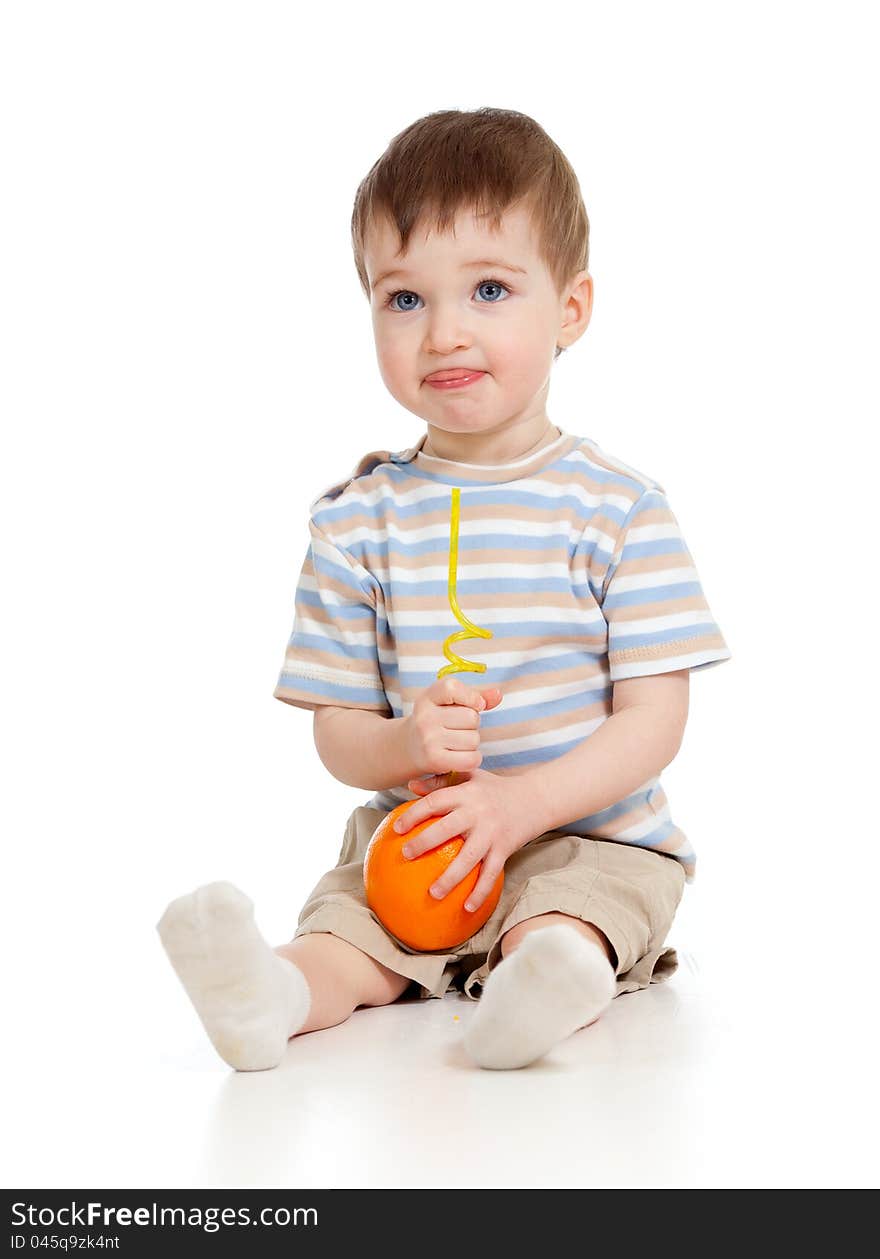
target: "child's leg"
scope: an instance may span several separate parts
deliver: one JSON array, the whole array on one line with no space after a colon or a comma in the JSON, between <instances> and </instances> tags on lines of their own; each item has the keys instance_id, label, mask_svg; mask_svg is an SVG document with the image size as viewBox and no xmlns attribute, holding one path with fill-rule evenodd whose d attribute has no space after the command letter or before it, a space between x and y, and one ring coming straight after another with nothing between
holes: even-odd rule
<instances>
[{"instance_id":1,"label":"child's leg","mask_svg":"<svg viewBox=\"0 0 880 1259\"><path fill-rule=\"evenodd\" d=\"M328 933L317 932L301 936L273 950L280 956L292 962L305 976L311 993L311 1003L308 1016L296 1035L344 1022L358 1006L378 1006L392 1003L406 990L411 980L392 971L347 941Z\"/></svg>"},{"instance_id":2,"label":"child's leg","mask_svg":"<svg viewBox=\"0 0 880 1259\"><path fill-rule=\"evenodd\" d=\"M353 946L328 934L302 937L273 951L255 926L252 901L230 883L218 881L170 903L157 926L162 943L218 1054L230 1065L240 1070L260 1070L278 1065L291 1035L344 1021L359 1004L385 1004L401 994L410 981L382 967Z\"/></svg>"},{"instance_id":3,"label":"child's leg","mask_svg":"<svg viewBox=\"0 0 880 1259\"><path fill-rule=\"evenodd\" d=\"M615 965L617 960L614 950L604 933L594 925L559 912L552 912L523 920L505 933L501 940L501 948L502 956L507 957L525 938L532 931L557 923L570 926L602 949L611 964Z\"/></svg>"},{"instance_id":4,"label":"child's leg","mask_svg":"<svg viewBox=\"0 0 880 1259\"><path fill-rule=\"evenodd\" d=\"M473 1059L484 1068L505 1069L525 1066L546 1054L556 1043L597 1019L615 995L616 985L613 963L614 952L601 930L562 913L550 913L522 921L505 934L500 945L504 959L490 974L476 1010L465 1033L465 1047Z\"/></svg>"},{"instance_id":5,"label":"child's leg","mask_svg":"<svg viewBox=\"0 0 880 1259\"><path fill-rule=\"evenodd\" d=\"M465 1046L481 1067L520 1067L542 1056L563 1038L598 1018L616 994L646 987L655 979L655 968L674 969L674 952L663 947L686 882L685 870L678 860L664 853L624 843L560 834L558 838L544 838L537 848L527 845L508 858L502 902L514 908L498 925L512 924L490 943L485 963L468 977L463 988L468 996L478 980L484 989L464 1035Z\"/></svg>"}]
</instances>

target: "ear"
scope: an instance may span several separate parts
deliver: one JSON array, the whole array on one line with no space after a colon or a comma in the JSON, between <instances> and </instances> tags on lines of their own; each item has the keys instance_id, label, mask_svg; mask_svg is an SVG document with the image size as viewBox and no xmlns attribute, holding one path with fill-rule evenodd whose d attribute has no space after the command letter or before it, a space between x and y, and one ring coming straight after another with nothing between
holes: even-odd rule
<instances>
[{"instance_id":1,"label":"ear","mask_svg":"<svg viewBox=\"0 0 880 1259\"><path fill-rule=\"evenodd\" d=\"M557 345L566 348L575 343L585 331L590 321L593 303L593 281L587 269L577 273L569 285L563 304L559 333L557 337Z\"/></svg>"}]
</instances>

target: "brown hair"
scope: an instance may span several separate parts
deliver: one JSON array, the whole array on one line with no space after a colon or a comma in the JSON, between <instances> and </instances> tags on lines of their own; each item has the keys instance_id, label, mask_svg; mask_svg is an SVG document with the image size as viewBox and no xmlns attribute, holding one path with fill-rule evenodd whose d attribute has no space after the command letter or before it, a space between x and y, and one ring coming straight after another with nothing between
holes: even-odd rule
<instances>
[{"instance_id":1,"label":"brown hair","mask_svg":"<svg viewBox=\"0 0 880 1259\"><path fill-rule=\"evenodd\" d=\"M351 223L352 242L357 273L364 293L370 297L369 281L364 264L364 244L369 227L385 217L398 231L401 252L406 250L412 231L423 216L441 233L450 229L459 210L466 208L490 217L493 230L500 228L503 212L522 203L530 215L539 250L559 294L578 271L589 267L589 221L575 172L558 146L530 116L511 110L483 106L473 111L441 110L422 117L397 134L357 188Z\"/></svg>"}]
</instances>

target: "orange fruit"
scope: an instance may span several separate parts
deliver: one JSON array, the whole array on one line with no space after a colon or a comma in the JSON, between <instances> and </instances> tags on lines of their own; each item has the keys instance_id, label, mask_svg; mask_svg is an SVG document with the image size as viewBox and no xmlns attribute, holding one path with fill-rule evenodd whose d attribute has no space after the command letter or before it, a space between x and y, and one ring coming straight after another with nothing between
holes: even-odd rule
<instances>
[{"instance_id":1,"label":"orange fruit","mask_svg":"<svg viewBox=\"0 0 880 1259\"><path fill-rule=\"evenodd\" d=\"M364 860L364 876L367 904L387 929L408 947L422 951L440 950L460 945L483 926L497 905L504 883L503 870L485 901L475 912L464 910L464 903L476 885L481 871L481 862L441 900L431 897L429 890L457 856L464 844L463 836L456 836L415 858L407 860L402 854L403 845L439 819L435 815L418 824L402 835L394 831L394 822L417 800L400 804L382 820L371 838Z\"/></svg>"}]
</instances>

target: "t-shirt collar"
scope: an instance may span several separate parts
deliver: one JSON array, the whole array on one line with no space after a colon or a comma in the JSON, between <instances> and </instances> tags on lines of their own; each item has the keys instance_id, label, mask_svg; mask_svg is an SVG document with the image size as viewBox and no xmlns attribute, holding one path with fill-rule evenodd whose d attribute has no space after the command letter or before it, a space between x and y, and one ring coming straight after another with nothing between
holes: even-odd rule
<instances>
[{"instance_id":1,"label":"t-shirt collar","mask_svg":"<svg viewBox=\"0 0 880 1259\"><path fill-rule=\"evenodd\" d=\"M567 454L578 442L579 438L556 427L559 433L558 438L533 452L505 464L487 464L465 463L440 458L436 456L425 454L423 448L427 440L427 432L415 445L404 451L391 454L390 459L396 464L409 464L411 471L420 473L431 479L450 484L492 484L509 482L530 476Z\"/></svg>"}]
</instances>

